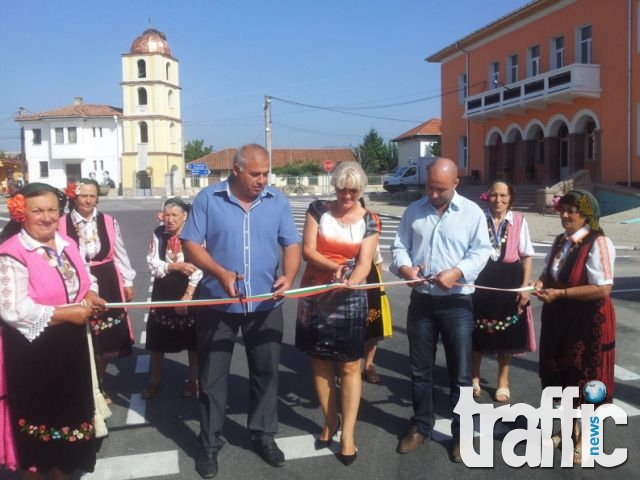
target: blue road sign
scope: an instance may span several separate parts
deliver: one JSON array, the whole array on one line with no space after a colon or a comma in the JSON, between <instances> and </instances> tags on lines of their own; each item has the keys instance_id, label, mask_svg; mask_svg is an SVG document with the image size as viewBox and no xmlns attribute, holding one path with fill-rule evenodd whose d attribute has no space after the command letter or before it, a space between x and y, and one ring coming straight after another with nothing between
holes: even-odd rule
<instances>
[{"instance_id":1,"label":"blue road sign","mask_svg":"<svg viewBox=\"0 0 640 480\"><path fill-rule=\"evenodd\" d=\"M208 176L210 172L206 167L202 169L191 169L191 174L195 176Z\"/></svg>"},{"instance_id":2,"label":"blue road sign","mask_svg":"<svg viewBox=\"0 0 640 480\"><path fill-rule=\"evenodd\" d=\"M208 169L207 164L203 163L189 163L187 166L188 169L193 171L194 170L207 170L208 173L207 167Z\"/></svg>"}]
</instances>

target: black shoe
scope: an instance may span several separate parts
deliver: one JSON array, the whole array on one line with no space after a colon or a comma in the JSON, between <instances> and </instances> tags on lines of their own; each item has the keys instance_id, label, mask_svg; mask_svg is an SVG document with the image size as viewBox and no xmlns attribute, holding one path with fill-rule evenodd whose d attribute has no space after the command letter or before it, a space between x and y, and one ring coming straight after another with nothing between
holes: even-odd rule
<instances>
[{"instance_id":1,"label":"black shoe","mask_svg":"<svg viewBox=\"0 0 640 480\"><path fill-rule=\"evenodd\" d=\"M284 454L279 448L273 439L270 443L263 443L259 441L254 442L253 446L254 450L265 462L274 467L282 467L285 463L285 459Z\"/></svg>"},{"instance_id":2,"label":"black shoe","mask_svg":"<svg viewBox=\"0 0 640 480\"><path fill-rule=\"evenodd\" d=\"M211 478L215 476L218 471L217 452L201 452L197 458L195 468L198 474L203 478Z\"/></svg>"},{"instance_id":3,"label":"black shoe","mask_svg":"<svg viewBox=\"0 0 640 480\"><path fill-rule=\"evenodd\" d=\"M338 453L338 458L345 466L349 466L356 460L357 456L357 450L355 453L350 455L346 455L341 453Z\"/></svg>"},{"instance_id":4,"label":"black shoe","mask_svg":"<svg viewBox=\"0 0 640 480\"><path fill-rule=\"evenodd\" d=\"M326 448L327 448L331 445L333 437L337 434L341 426L341 421L339 416L337 426L335 430L330 436L328 440L323 440L319 438L316 439L314 443L315 450L320 450Z\"/></svg>"}]
</instances>

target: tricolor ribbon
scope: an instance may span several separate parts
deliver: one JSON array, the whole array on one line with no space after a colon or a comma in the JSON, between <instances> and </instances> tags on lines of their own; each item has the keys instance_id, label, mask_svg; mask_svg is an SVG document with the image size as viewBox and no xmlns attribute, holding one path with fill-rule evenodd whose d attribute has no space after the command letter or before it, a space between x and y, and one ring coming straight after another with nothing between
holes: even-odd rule
<instances>
[{"instance_id":1,"label":"tricolor ribbon","mask_svg":"<svg viewBox=\"0 0 640 480\"><path fill-rule=\"evenodd\" d=\"M270 300L276 297L271 293L250 296L191 300L184 301L174 300L170 301L140 302L111 302L106 304L106 308L166 308L207 306L233 304L249 302L257 302ZM415 283L417 280L400 280L396 281L352 285L348 285L341 283L336 283L292 289L285 291L277 297L293 299L316 295L336 289L366 290L384 287L384 288ZM465 284L455 283L454 285L460 287L469 287L494 291L519 293L520 292L533 292L536 288L531 286L509 289L498 288L469 284Z\"/></svg>"}]
</instances>

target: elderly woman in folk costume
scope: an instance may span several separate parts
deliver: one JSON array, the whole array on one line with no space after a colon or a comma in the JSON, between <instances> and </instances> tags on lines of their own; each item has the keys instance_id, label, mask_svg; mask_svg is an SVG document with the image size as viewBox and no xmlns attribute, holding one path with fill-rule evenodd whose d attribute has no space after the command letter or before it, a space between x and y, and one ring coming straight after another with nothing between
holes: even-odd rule
<instances>
[{"instance_id":1,"label":"elderly woman in folk costume","mask_svg":"<svg viewBox=\"0 0 640 480\"><path fill-rule=\"evenodd\" d=\"M132 301L134 297L133 281L136 276L128 257L118 222L111 216L98 211L96 207L101 186L93 179L80 179L77 183L69 186L66 191L70 201L70 213L61 217L59 229L73 239L78 246L82 257L90 267L91 272L97 279L101 296L109 303L117 303ZM128 314L124 308L111 308L90 323L100 383L102 387L105 370L110 360L130 355L134 341ZM112 402L105 393L108 404Z\"/></svg>"},{"instance_id":2,"label":"elderly woman in folk costume","mask_svg":"<svg viewBox=\"0 0 640 480\"><path fill-rule=\"evenodd\" d=\"M151 301L190 300L197 296L198 285L203 275L202 271L189 262L185 261L179 236L182 231L191 205L179 198L170 198L164 203L161 217L163 224L154 230L147 259L148 266L154 279ZM147 323L146 349L151 351L150 372L150 380L140 396L145 399L152 399L162 390L162 366L165 353L188 351L188 371L182 394L186 398L196 397L198 393L198 369L196 345L195 317L192 310L186 307L174 308L151 308Z\"/></svg>"},{"instance_id":3,"label":"elderly woman in folk costume","mask_svg":"<svg viewBox=\"0 0 640 480\"><path fill-rule=\"evenodd\" d=\"M476 289L473 295L474 321L472 360L472 375L473 397L479 397L482 392L480 385L480 368L483 355L496 355L498 362L498 378L494 399L498 402L508 402L511 397L509 385L509 367L512 356L535 350L535 338L532 313L527 292L499 292L492 290ZM530 284L532 265L532 258L534 251L527 222L523 215L512 210L515 199L515 192L513 186L504 180L494 180L484 195L489 205L485 210L489 235L493 247L490 258L476 280L476 284L503 289L516 289Z\"/></svg>"},{"instance_id":4,"label":"elderly woman in folk costume","mask_svg":"<svg viewBox=\"0 0 640 480\"><path fill-rule=\"evenodd\" d=\"M580 396L574 400L574 409L585 403L584 388L592 379L602 382L607 390L601 403L613 402L615 354L615 312L610 296L613 285L615 250L611 240L607 238L599 224L600 210L598 202L592 194L583 190L571 190L559 200L558 207L564 233L557 236L545 261L545 266L541 275L534 285L537 289L533 294L543 301L539 371L542 387L557 386L564 388L577 385ZM579 464L582 460L582 434L580 422L576 418L572 435L574 450L574 463ZM560 446L562 439L560 433L551 437L556 447Z\"/></svg>"},{"instance_id":5,"label":"elderly woman in folk costume","mask_svg":"<svg viewBox=\"0 0 640 480\"><path fill-rule=\"evenodd\" d=\"M94 401L90 347L85 322L104 311L105 301L96 294L97 287L76 246L69 238L57 232L60 215L66 201L62 192L47 184L31 182L7 202L11 219L0 235L0 309L4 368L0 370L0 387L6 387L5 395L0 401L1 414L9 418L3 427L11 430L12 436L5 431L0 442L0 464L22 470L24 479L50 478L63 479L77 470L93 471L96 460L96 405Z\"/></svg>"}]
</instances>

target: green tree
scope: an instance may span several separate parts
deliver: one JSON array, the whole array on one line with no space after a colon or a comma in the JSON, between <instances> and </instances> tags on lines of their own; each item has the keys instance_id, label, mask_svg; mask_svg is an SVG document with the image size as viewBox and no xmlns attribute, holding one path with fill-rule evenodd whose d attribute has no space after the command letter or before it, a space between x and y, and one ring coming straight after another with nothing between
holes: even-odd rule
<instances>
[{"instance_id":1,"label":"green tree","mask_svg":"<svg viewBox=\"0 0 640 480\"><path fill-rule=\"evenodd\" d=\"M212 146L204 147L204 140L200 139L196 139L198 140L193 140L187 143L185 146L184 152L185 162L188 163L198 159L212 152L213 148Z\"/></svg>"},{"instance_id":2,"label":"green tree","mask_svg":"<svg viewBox=\"0 0 640 480\"><path fill-rule=\"evenodd\" d=\"M438 141L432 144L430 148L430 152L433 156L437 157L441 156L441 142L439 139Z\"/></svg>"},{"instance_id":3,"label":"green tree","mask_svg":"<svg viewBox=\"0 0 640 480\"><path fill-rule=\"evenodd\" d=\"M307 162L303 162L298 160L288 164L272 169L273 173L283 176L317 176L323 171L319 163Z\"/></svg>"},{"instance_id":4,"label":"green tree","mask_svg":"<svg viewBox=\"0 0 640 480\"><path fill-rule=\"evenodd\" d=\"M393 170L398 162L397 148L394 143L385 144L383 139L373 127L365 136L361 144L354 148L354 155L357 157L366 173L380 173Z\"/></svg>"},{"instance_id":5,"label":"green tree","mask_svg":"<svg viewBox=\"0 0 640 480\"><path fill-rule=\"evenodd\" d=\"M383 165L383 170L381 171L385 173L388 172L392 172L396 170L398 163L398 152L397 145L393 142L389 142L387 145L387 152L388 152L386 160Z\"/></svg>"}]
</instances>

